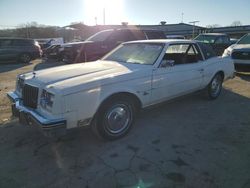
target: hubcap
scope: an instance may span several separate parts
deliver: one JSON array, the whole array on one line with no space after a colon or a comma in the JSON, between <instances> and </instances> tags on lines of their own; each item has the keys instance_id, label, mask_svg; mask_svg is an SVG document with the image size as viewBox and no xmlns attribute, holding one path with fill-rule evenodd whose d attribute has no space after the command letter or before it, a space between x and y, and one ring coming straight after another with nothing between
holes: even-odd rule
<instances>
[{"instance_id":1,"label":"hubcap","mask_svg":"<svg viewBox=\"0 0 250 188\"><path fill-rule=\"evenodd\" d=\"M21 60L24 62L29 62L30 60L30 56L26 54L24 54L21 56Z\"/></svg>"},{"instance_id":2,"label":"hubcap","mask_svg":"<svg viewBox=\"0 0 250 188\"><path fill-rule=\"evenodd\" d=\"M211 91L212 95L216 95L220 92L221 86L221 80L220 76L216 76L212 81L211 86Z\"/></svg>"},{"instance_id":3,"label":"hubcap","mask_svg":"<svg viewBox=\"0 0 250 188\"><path fill-rule=\"evenodd\" d=\"M106 127L108 131L114 134L117 134L121 132L127 128L130 122L131 118L131 113L129 107L123 104L117 104L110 109L106 115Z\"/></svg>"}]
</instances>

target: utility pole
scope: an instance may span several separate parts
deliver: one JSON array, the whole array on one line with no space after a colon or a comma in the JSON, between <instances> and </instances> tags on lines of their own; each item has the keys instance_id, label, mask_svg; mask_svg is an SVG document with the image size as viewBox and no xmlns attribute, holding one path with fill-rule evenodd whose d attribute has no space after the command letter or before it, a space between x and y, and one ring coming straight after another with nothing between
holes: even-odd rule
<instances>
[{"instance_id":1,"label":"utility pole","mask_svg":"<svg viewBox=\"0 0 250 188\"><path fill-rule=\"evenodd\" d=\"M184 13L182 11L181 18L182 16L181 23L183 23L183 19Z\"/></svg>"},{"instance_id":2,"label":"utility pole","mask_svg":"<svg viewBox=\"0 0 250 188\"><path fill-rule=\"evenodd\" d=\"M95 25L97 25L97 17L95 17Z\"/></svg>"},{"instance_id":3,"label":"utility pole","mask_svg":"<svg viewBox=\"0 0 250 188\"><path fill-rule=\"evenodd\" d=\"M192 21L188 23L193 24L193 31L192 38L194 38L195 32L195 24L200 22L198 21Z\"/></svg>"},{"instance_id":4,"label":"utility pole","mask_svg":"<svg viewBox=\"0 0 250 188\"><path fill-rule=\"evenodd\" d=\"M105 25L105 8L103 8L103 25Z\"/></svg>"}]
</instances>

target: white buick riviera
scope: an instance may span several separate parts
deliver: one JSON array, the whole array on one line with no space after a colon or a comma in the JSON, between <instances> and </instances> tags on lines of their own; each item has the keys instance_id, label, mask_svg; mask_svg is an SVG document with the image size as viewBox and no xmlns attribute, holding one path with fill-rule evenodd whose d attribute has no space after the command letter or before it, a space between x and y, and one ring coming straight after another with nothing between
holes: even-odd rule
<instances>
[{"instance_id":1,"label":"white buick riviera","mask_svg":"<svg viewBox=\"0 0 250 188\"><path fill-rule=\"evenodd\" d=\"M138 41L123 43L100 60L95 62L67 65L28 73L17 76L16 91L8 93L9 98L13 101L12 110L14 115L19 117L20 123L39 126L46 133L60 134L71 128L86 126L90 125L94 132L106 139L116 139L125 135L131 129L136 114L140 109L196 91L205 89L209 98L214 99L219 96L222 88L222 82L234 76L234 66L232 60L228 57L216 57L210 47L196 41L184 40L149 40L145 41Z\"/></svg>"}]
</instances>

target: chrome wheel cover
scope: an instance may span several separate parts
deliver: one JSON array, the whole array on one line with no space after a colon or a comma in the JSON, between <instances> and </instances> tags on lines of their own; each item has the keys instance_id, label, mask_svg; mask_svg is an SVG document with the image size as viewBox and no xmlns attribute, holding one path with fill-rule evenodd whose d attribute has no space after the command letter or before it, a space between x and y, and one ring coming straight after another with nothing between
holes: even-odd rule
<instances>
[{"instance_id":1,"label":"chrome wheel cover","mask_svg":"<svg viewBox=\"0 0 250 188\"><path fill-rule=\"evenodd\" d=\"M29 62L31 58L30 57L30 56L26 54L22 54L24 55L21 55L21 59L20 57L21 61L25 62Z\"/></svg>"},{"instance_id":2,"label":"chrome wheel cover","mask_svg":"<svg viewBox=\"0 0 250 188\"><path fill-rule=\"evenodd\" d=\"M221 89L222 79L219 75L216 75L213 79L211 83L211 87L210 85L211 89L211 93L213 96L217 96L220 92Z\"/></svg>"},{"instance_id":3,"label":"chrome wheel cover","mask_svg":"<svg viewBox=\"0 0 250 188\"><path fill-rule=\"evenodd\" d=\"M130 123L131 123L132 116L130 107L124 104L117 104L113 106L107 111L107 112L105 116L105 127L107 131L113 134L118 134L122 132L128 128Z\"/></svg>"}]
</instances>

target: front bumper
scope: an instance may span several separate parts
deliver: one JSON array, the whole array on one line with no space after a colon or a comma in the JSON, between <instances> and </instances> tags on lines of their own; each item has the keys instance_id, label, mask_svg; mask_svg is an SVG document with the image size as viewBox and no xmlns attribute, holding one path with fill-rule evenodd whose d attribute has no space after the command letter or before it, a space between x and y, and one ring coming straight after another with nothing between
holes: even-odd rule
<instances>
[{"instance_id":1,"label":"front bumper","mask_svg":"<svg viewBox=\"0 0 250 188\"><path fill-rule=\"evenodd\" d=\"M41 115L33 109L26 107L22 105L22 99L17 96L15 92L10 92L6 94L12 102L12 115L19 118L19 121L21 124L35 126L42 130L45 135L48 136L61 136L65 134L66 132L66 120L64 119L49 119Z\"/></svg>"}]
</instances>

